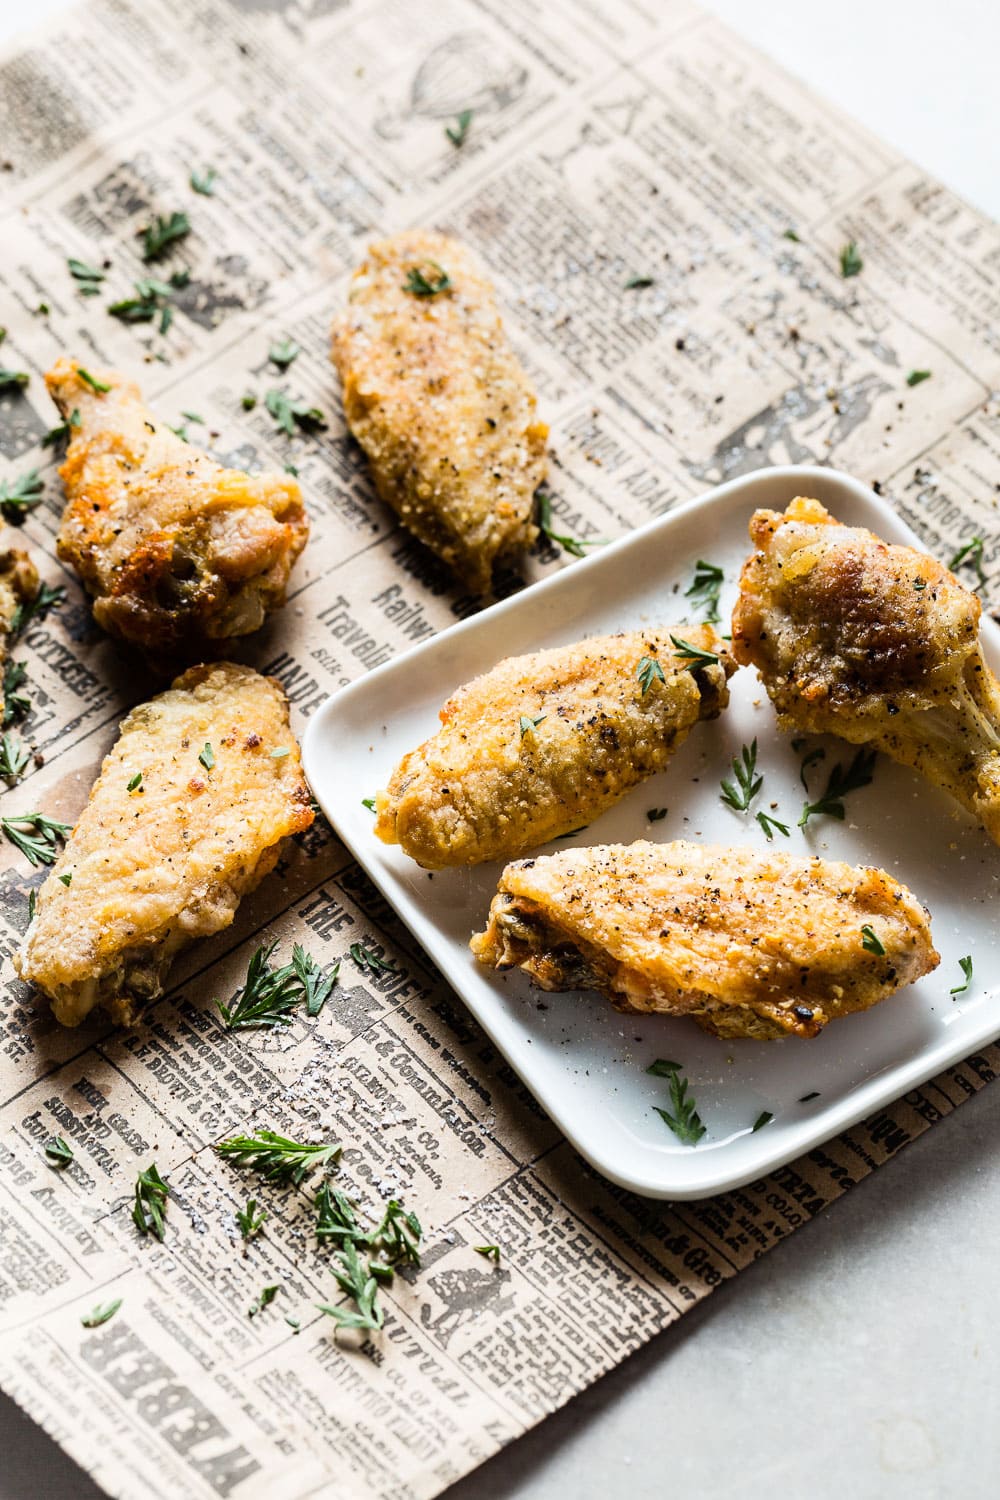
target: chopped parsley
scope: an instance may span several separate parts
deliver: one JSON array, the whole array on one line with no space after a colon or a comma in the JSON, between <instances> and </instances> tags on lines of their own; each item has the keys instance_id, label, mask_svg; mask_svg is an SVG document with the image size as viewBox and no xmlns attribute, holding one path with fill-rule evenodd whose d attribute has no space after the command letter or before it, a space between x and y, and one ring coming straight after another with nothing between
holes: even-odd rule
<instances>
[{"instance_id":1,"label":"chopped parsley","mask_svg":"<svg viewBox=\"0 0 1000 1500\"><path fill-rule=\"evenodd\" d=\"M467 137L474 113L470 107L460 111L454 124L445 126L445 133L450 142L458 149L463 145Z\"/></svg>"},{"instance_id":2,"label":"chopped parsley","mask_svg":"<svg viewBox=\"0 0 1000 1500\"><path fill-rule=\"evenodd\" d=\"M427 261L422 264L431 270L431 276L427 276L421 266L413 266L409 268L403 287L404 291L419 297L433 297L451 289L453 284L448 273L435 261Z\"/></svg>"},{"instance_id":3,"label":"chopped parsley","mask_svg":"<svg viewBox=\"0 0 1000 1500\"><path fill-rule=\"evenodd\" d=\"M354 1309L332 1304L316 1304L319 1310L332 1317L340 1328L378 1330L383 1326L384 1314L377 1297L378 1279L373 1263L361 1260L353 1240L347 1240L343 1249L334 1256L333 1274L338 1285L353 1301Z\"/></svg>"},{"instance_id":4,"label":"chopped parsley","mask_svg":"<svg viewBox=\"0 0 1000 1500\"><path fill-rule=\"evenodd\" d=\"M964 977L964 982L952 988L949 992L952 996L965 993L968 989L972 979L973 973L973 961L971 955L959 958L959 965Z\"/></svg>"}]
</instances>

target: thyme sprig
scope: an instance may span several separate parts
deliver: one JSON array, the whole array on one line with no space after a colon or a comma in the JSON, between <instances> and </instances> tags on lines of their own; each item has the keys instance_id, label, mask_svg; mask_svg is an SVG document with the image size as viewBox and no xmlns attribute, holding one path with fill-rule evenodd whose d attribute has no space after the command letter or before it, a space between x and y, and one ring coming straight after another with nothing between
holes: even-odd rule
<instances>
[{"instance_id":1,"label":"thyme sprig","mask_svg":"<svg viewBox=\"0 0 1000 1500\"><path fill-rule=\"evenodd\" d=\"M325 1166L339 1157L342 1147L336 1143L301 1143L267 1129L260 1129L255 1134L234 1136L215 1145L215 1151L238 1167L250 1167L266 1181L276 1184L290 1184L298 1187L315 1168Z\"/></svg>"}]
</instances>

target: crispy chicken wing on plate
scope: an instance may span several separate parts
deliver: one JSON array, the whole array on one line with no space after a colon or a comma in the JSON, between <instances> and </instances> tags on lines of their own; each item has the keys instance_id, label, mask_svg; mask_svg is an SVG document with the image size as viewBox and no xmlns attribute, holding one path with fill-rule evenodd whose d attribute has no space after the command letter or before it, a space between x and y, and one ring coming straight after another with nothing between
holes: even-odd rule
<instances>
[{"instance_id":1,"label":"crispy chicken wing on plate","mask_svg":"<svg viewBox=\"0 0 1000 1500\"><path fill-rule=\"evenodd\" d=\"M352 280L348 306L333 326L332 358L342 380L345 418L368 458L378 493L415 535L445 561L475 591L488 592L496 559L529 546L537 533L532 523L533 496L544 474L547 425L536 417L536 396L504 333L492 288L462 243L431 231L412 230L374 244Z\"/></svg>"},{"instance_id":2,"label":"crispy chicken wing on plate","mask_svg":"<svg viewBox=\"0 0 1000 1500\"><path fill-rule=\"evenodd\" d=\"M484 932L472 937L471 948L481 963L498 969L521 968L543 990L597 989L620 1010L690 1016L705 1030L726 1038L776 1039L787 1035L814 1037L830 1020L868 1008L935 968L940 959L932 944L927 912L907 889L881 870L745 848L641 841L632 844L575 848L506 866Z\"/></svg>"},{"instance_id":3,"label":"crispy chicken wing on plate","mask_svg":"<svg viewBox=\"0 0 1000 1500\"><path fill-rule=\"evenodd\" d=\"M700 625L591 638L575 644L503 660L490 671L458 689L440 711L441 730L398 763L386 791L378 793L376 833L386 843L397 843L423 866L432 869L513 857L592 821L647 777L661 771L697 721L716 717L728 703L727 679L736 668L712 626Z\"/></svg>"},{"instance_id":4,"label":"crispy chicken wing on plate","mask_svg":"<svg viewBox=\"0 0 1000 1500\"><path fill-rule=\"evenodd\" d=\"M995 842L1000 842L1000 684L984 660L979 640L980 601L946 568L924 552L883 542L869 530L841 525L818 501L799 497L782 513L759 509L749 529L756 550L744 564L733 620L732 651L738 662L756 666L784 728L836 734L853 743L873 746L939 785L979 819Z\"/></svg>"},{"instance_id":5,"label":"crispy chicken wing on plate","mask_svg":"<svg viewBox=\"0 0 1000 1500\"><path fill-rule=\"evenodd\" d=\"M138 387L114 372L82 372L78 362L62 358L45 377L50 393L65 418L78 413L61 473L68 500L58 536L58 555L74 567L94 601L94 617L105 630L164 660L204 655L206 644L250 633L261 626L268 612L283 603L290 570L308 537L308 524L298 484L290 475L250 474L225 468L174 433L143 404Z\"/></svg>"},{"instance_id":6,"label":"crispy chicken wing on plate","mask_svg":"<svg viewBox=\"0 0 1000 1500\"><path fill-rule=\"evenodd\" d=\"M124 722L64 850L38 894L35 914L13 963L22 978L36 984L51 998L55 1015L64 1025L76 1025L99 1003L118 1021L129 1025L142 1004L158 996L174 955L194 938L212 934L231 924L240 900L275 866L283 837L310 826L313 815L283 692L276 682L240 665L221 663L188 669L167 691L134 709Z\"/></svg>"}]
</instances>

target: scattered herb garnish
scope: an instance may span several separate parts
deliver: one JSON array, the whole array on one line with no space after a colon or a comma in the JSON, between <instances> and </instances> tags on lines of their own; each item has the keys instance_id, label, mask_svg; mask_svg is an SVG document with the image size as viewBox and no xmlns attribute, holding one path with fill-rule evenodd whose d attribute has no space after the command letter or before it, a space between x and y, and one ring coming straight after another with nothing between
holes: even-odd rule
<instances>
[{"instance_id":1,"label":"scattered herb garnish","mask_svg":"<svg viewBox=\"0 0 1000 1500\"><path fill-rule=\"evenodd\" d=\"M31 760L31 754L21 739L10 732L4 732L0 738L0 778L13 782L21 779Z\"/></svg>"},{"instance_id":2,"label":"scattered herb garnish","mask_svg":"<svg viewBox=\"0 0 1000 1500\"><path fill-rule=\"evenodd\" d=\"M29 925L34 919L37 901L37 891L33 888L29 891L28 900L28 913Z\"/></svg>"},{"instance_id":3,"label":"scattered herb garnish","mask_svg":"<svg viewBox=\"0 0 1000 1500\"><path fill-rule=\"evenodd\" d=\"M273 1302L280 1288L279 1284L271 1284L262 1289L248 1311L248 1317L253 1318Z\"/></svg>"},{"instance_id":4,"label":"scattered herb garnish","mask_svg":"<svg viewBox=\"0 0 1000 1500\"><path fill-rule=\"evenodd\" d=\"M359 942L351 944L349 950L350 956L358 967L376 972L383 970L397 973L396 964L385 960L376 953Z\"/></svg>"},{"instance_id":5,"label":"scattered herb garnish","mask_svg":"<svg viewBox=\"0 0 1000 1500\"><path fill-rule=\"evenodd\" d=\"M40 502L45 488L36 468L32 469L10 483L5 481L0 484L0 513L6 521L14 525L22 524L28 511L36 507Z\"/></svg>"},{"instance_id":6,"label":"scattered herb garnish","mask_svg":"<svg viewBox=\"0 0 1000 1500\"><path fill-rule=\"evenodd\" d=\"M250 958L244 985L229 1007L215 1002L227 1028L270 1027L287 1023L304 995L302 982L292 962L275 969L270 966L270 959L277 946L277 939L269 945L258 947Z\"/></svg>"},{"instance_id":7,"label":"scattered herb garnish","mask_svg":"<svg viewBox=\"0 0 1000 1500\"><path fill-rule=\"evenodd\" d=\"M72 276L77 283L77 289L84 296L99 295L101 283L107 278L104 270L92 266L73 257L67 257L67 264Z\"/></svg>"},{"instance_id":8,"label":"scattered herb garnish","mask_svg":"<svg viewBox=\"0 0 1000 1500\"><path fill-rule=\"evenodd\" d=\"M338 980L340 965L338 961L326 975L320 964L298 944L293 944L292 967L296 978L301 987L302 997L306 1000L306 1016L313 1017L319 1014Z\"/></svg>"},{"instance_id":9,"label":"scattered herb garnish","mask_svg":"<svg viewBox=\"0 0 1000 1500\"><path fill-rule=\"evenodd\" d=\"M839 256L840 271L843 278L847 279L858 275L863 267L863 261L859 253L856 242L851 241L841 248Z\"/></svg>"},{"instance_id":10,"label":"scattered herb garnish","mask_svg":"<svg viewBox=\"0 0 1000 1500\"><path fill-rule=\"evenodd\" d=\"M308 1144L297 1142L270 1130L262 1129L251 1135L237 1135L217 1144L214 1149L222 1156L233 1161L235 1166L254 1168L267 1182L300 1186L309 1172L338 1158L342 1149L339 1144L329 1143Z\"/></svg>"},{"instance_id":11,"label":"scattered herb garnish","mask_svg":"<svg viewBox=\"0 0 1000 1500\"><path fill-rule=\"evenodd\" d=\"M864 924L861 929L862 935L862 947L867 951L879 956L884 956L886 949L870 924Z\"/></svg>"},{"instance_id":12,"label":"scattered herb garnish","mask_svg":"<svg viewBox=\"0 0 1000 1500\"><path fill-rule=\"evenodd\" d=\"M924 369L912 369L906 377L906 383L908 387L913 387L932 377L932 371Z\"/></svg>"},{"instance_id":13,"label":"scattered herb garnish","mask_svg":"<svg viewBox=\"0 0 1000 1500\"><path fill-rule=\"evenodd\" d=\"M980 586L985 586L987 582L983 567L983 561L984 543L982 537L975 536L956 552L949 563L949 568L954 572L965 563L969 563L975 568Z\"/></svg>"},{"instance_id":14,"label":"scattered herb garnish","mask_svg":"<svg viewBox=\"0 0 1000 1500\"><path fill-rule=\"evenodd\" d=\"M757 1117L752 1127L752 1133L755 1133L769 1123L774 1117L771 1111L764 1110Z\"/></svg>"},{"instance_id":15,"label":"scattered herb garnish","mask_svg":"<svg viewBox=\"0 0 1000 1500\"><path fill-rule=\"evenodd\" d=\"M96 394L103 394L108 392L111 388L110 384L104 383L93 376L88 370L78 366L77 373L82 381L92 389Z\"/></svg>"},{"instance_id":16,"label":"scattered herb garnish","mask_svg":"<svg viewBox=\"0 0 1000 1500\"><path fill-rule=\"evenodd\" d=\"M646 813L647 820L651 823L663 820L667 815L668 811L668 807L658 807L648 809Z\"/></svg>"},{"instance_id":17,"label":"scattered herb garnish","mask_svg":"<svg viewBox=\"0 0 1000 1500\"><path fill-rule=\"evenodd\" d=\"M681 1069L682 1065L672 1061L664 1059L657 1059L645 1070L648 1075L659 1077L670 1077L675 1072Z\"/></svg>"},{"instance_id":18,"label":"scattered herb garnish","mask_svg":"<svg viewBox=\"0 0 1000 1500\"><path fill-rule=\"evenodd\" d=\"M405 1263L420 1268L419 1246L422 1235L422 1228L415 1214L405 1210L398 1200L392 1199L386 1205L382 1220L368 1238L368 1243L379 1250L384 1258L391 1264Z\"/></svg>"},{"instance_id":19,"label":"scattered herb garnish","mask_svg":"<svg viewBox=\"0 0 1000 1500\"><path fill-rule=\"evenodd\" d=\"M257 404L257 398L255 394L251 392L245 392L241 399L241 406L244 411L250 411L254 410Z\"/></svg>"},{"instance_id":20,"label":"scattered herb garnish","mask_svg":"<svg viewBox=\"0 0 1000 1500\"><path fill-rule=\"evenodd\" d=\"M649 288L655 284L654 278L648 275L637 274L628 278L624 284L624 289L628 290Z\"/></svg>"},{"instance_id":21,"label":"scattered herb garnish","mask_svg":"<svg viewBox=\"0 0 1000 1500\"><path fill-rule=\"evenodd\" d=\"M812 816L829 816L843 821L845 814L843 800L844 796L871 783L877 751L860 748L855 754L849 766L845 767L839 761L831 770L824 793L817 801L805 804L797 826L804 827Z\"/></svg>"},{"instance_id":22,"label":"scattered herb garnish","mask_svg":"<svg viewBox=\"0 0 1000 1500\"><path fill-rule=\"evenodd\" d=\"M192 169L189 180L192 190L204 196L214 196L214 184L218 176L217 170L209 165L202 173Z\"/></svg>"},{"instance_id":23,"label":"scattered herb garnish","mask_svg":"<svg viewBox=\"0 0 1000 1500\"><path fill-rule=\"evenodd\" d=\"M98 1327L109 1321L117 1312L123 1304L123 1298L119 1297L105 1304L98 1304L88 1313L82 1316L80 1320L83 1327L89 1329Z\"/></svg>"},{"instance_id":24,"label":"scattered herb garnish","mask_svg":"<svg viewBox=\"0 0 1000 1500\"><path fill-rule=\"evenodd\" d=\"M688 670L695 671L702 667L717 664L719 660L718 655L701 649L684 639L671 634L670 639L677 653L688 665Z\"/></svg>"},{"instance_id":25,"label":"scattered herb garnish","mask_svg":"<svg viewBox=\"0 0 1000 1500\"><path fill-rule=\"evenodd\" d=\"M472 1247L475 1252L491 1260L496 1264L500 1264L501 1253L500 1246L495 1245L484 1245Z\"/></svg>"},{"instance_id":26,"label":"scattered herb garnish","mask_svg":"<svg viewBox=\"0 0 1000 1500\"><path fill-rule=\"evenodd\" d=\"M759 810L756 814L756 820L762 829L768 841L772 841L775 830L781 832L783 836L790 837L790 830L788 826Z\"/></svg>"},{"instance_id":27,"label":"scattered herb garnish","mask_svg":"<svg viewBox=\"0 0 1000 1500\"><path fill-rule=\"evenodd\" d=\"M65 600L66 594L65 588L61 585L54 588L43 582L33 599L20 603L12 616L8 630L12 636L18 636L32 619L43 620L51 610L60 608Z\"/></svg>"},{"instance_id":28,"label":"scattered herb garnish","mask_svg":"<svg viewBox=\"0 0 1000 1500\"><path fill-rule=\"evenodd\" d=\"M820 1092L814 1090L799 1098L798 1102L802 1103L809 1102L816 1098L820 1097Z\"/></svg>"},{"instance_id":29,"label":"scattered herb garnish","mask_svg":"<svg viewBox=\"0 0 1000 1500\"><path fill-rule=\"evenodd\" d=\"M287 337L281 342L272 344L269 349L268 356L269 360L279 368L285 370L293 363L301 351L300 346Z\"/></svg>"},{"instance_id":30,"label":"scattered herb garnish","mask_svg":"<svg viewBox=\"0 0 1000 1500\"><path fill-rule=\"evenodd\" d=\"M57 877L60 882L63 883L66 888L69 888L72 882L73 877L72 872L67 872L69 873L62 874Z\"/></svg>"},{"instance_id":31,"label":"scattered herb garnish","mask_svg":"<svg viewBox=\"0 0 1000 1500\"><path fill-rule=\"evenodd\" d=\"M665 684L665 675L661 663L655 658L648 655L643 655L638 664L636 675L639 682L641 696L644 697L656 680Z\"/></svg>"},{"instance_id":32,"label":"scattered herb garnish","mask_svg":"<svg viewBox=\"0 0 1000 1500\"><path fill-rule=\"evenodd\" d=\"M427 261L422 264L432 270L432 277L428 277L420 266L413 266L408 271L406 280L403 284L403 289L416 296L425 297L432 297L451 289L452 283L449 274L435 261Z\"/></svg>"},{"instance_id":33,"label":"scattered herb garnish","mask_svg":"<svg viewBox=\"0 0 1000 1500\"><path fill-rule=\"evenodd\" d=\"M460 148L465 142L474 113L472 109L468 108L459 112L455 124L446 126L445 131L446 136L456 148Z\"/></svg>"},{"instance_id":34,"label":"scattered herb garnish","mask_svg":"<svg viewBox=\"0 0 1000 1500\"><path fill-rule=\"evenodd\" d=\"M81 424L79 408L73 408L68 419L48 430L41 440L41 447L58 446L62 441L70 439L72 428L79 428Z\"/></svg>"},{"instance_id":35,"label":"scattered herb garnish","mask_svg":"<svg viewBox=\"0 0 1000 1500\"><path fill-rule=\"evenodd\" d=\"M189 281L189 274L185 271L172 273L168 283L149 277L134 282L136 296L118 301L109 305L108 312L122 321L131 323L150 322L160 315L160 334L166 334L173 319L173 307L164 303L172 297L175 290L183 288Z\"/></svg>"},{"instance_id":36,"label":"scattered herb garnish","mask_svg":"<svg viewBox=\"0 0 1000 1500\"><path fill-rule=\"evenodd\" d=\"M201 752L199 753L198 760L208 772L211 772L216 762L214 752L211 743L206 741Z\"/></svg>"},{"instance_id":37,"label":"scattered herb garnish","mask_svg":"<svg viewBox=\"0 0 1000 1500\"><path fill-rule=\"evenodd\" d=\"M561 548L572 556L582 558L586 556L586 547L604 545L600 539L581 540L567 534L558 534L552 530L551 496L543 490L538 490L535 497L537 501L537 523L540 531L549 541Z\"/></svg>"},{"instance_id":38,"label":"scattered herb garnish","mask_svg":"<svg viewBox=\"0 0 1000 1500\"><path fill-rule=\"evenodd\" d=\"M30 380L30 374L0 367L0 390L15 389L26 387Z\"/></svg>"},{"instance_id":39,"label":"scattered herb garnish","mask_svg":"<svg viewBox=\"0 0 1000 1500\"><path fill-rule=\"evenodd\" d=\"M191 229L187 213L174 211L168 217L157 214L150 224L136 232L143 238L142 259L147 262L160 258L168 248L188 235Z\"/></svg>"},{"instance_id":40,"label":"scattered herb garnish","mask_svg":"<svg viewBox=\"0 0 1000 1500\"><path fill-rule=\"evenodd\" d=\"M653 1107L679 1140L687 1144L696 1144L705 1133L706 1128L698 1115L694 1100L689 1093L689 1082L681 1076L679 1065L670 1066L660 1061L646 1072L653 1072L654 1068L667 1069L672 1111L657 1106Z\"/></svg>"},{"instance_id":41,"label":"scattered herb garnish","mask_svg":"<svg viewBox=\"0 0 1000 1500\"><path fill-rule=\"evenodd\" d=\"M376 1330L383 1326L384 1315L377 1298L377 1280L373 1265L360 1259L353 1240L347 1240L343 1249L334 1256L333 1273L340 1288L353 1300L356 1310L329 1304L317 1304L319 1310L330 1315L341 1328ZM384 1270L391 1276L391 1272L387 1266Z\"/></svg>"},{"instance_id":42,"label":"scattered herb garnish","mask_svg":"<svg viewBox=\"0 0 1000 1500\"><path fill-rule=\"evenodd\" d=\"M19 690L27 675L24 665L18 661L9 660L5 665L3 672L2 695L4 705L2 723L4 728L16 719L27 713L31 706L30 698Z\"/></svg>"},{"instance_id":43,"label":"scattered herb garnish","mask_svg":"<svg viewBox=\"0 0 1000 1500\"><path fill-rule=\"evenodd\" d=\"M724 573L721 568L699 559L696 564L695 574L691 585L685 592L684 598L692 598L694 608L704 611L702 618L704 622L715 623L721 619L719 604L721 587L724 580Z\"/></svg>"},{"instance_id":44,"label":"scattered herb garnish","mask_svg":"<svg viewBox=\"0 0 1000 1500\"><path fill-rule=\"evenodd\" d=\"M543 714L537 717L533 717L525 715L521 715L519 720L520 738L522 739L536 728L543 722L547 715Z\"/></svg>"},{"instance_id":45,"label":"scattered herb garnish","mask_svg":"<svg viewBox=\"0 0 1000 1500\"><path fill-rule=\"evenodd\" d=\"M236 1210L235 1219L244 1242L249 1242L260 1232L269 1215L265 1210L258 1211L256 1198L249 1198L245 1208Z\"/></svg>"},{"instance_id":46,"label":"scattered herb garnish","mask_svg":"<svg viewBox=\"0 0 1000 1500\"><path fill-rule=\"evenodd\" d=\"M965 993L968 989L972 979L973 971L973 961L971 955L959 958L959 965L964 976L964 982L952 988L949 993L955 995Z\"/></svg>"},{"instance_id":47,"label":"scattered herb garnish","mask_svg":"<svg viewBox=\"0 0 1000 1500\"><path fill-rule=\"evenodd\" d=\"M376 811L376 802L375 798L363 798L361 801L361 805L374 814Z\"/></svg>"},{"instance_id":48,"label":"scattered herb garnish","mask_svg":"<svg viewBox=\"0 0 1000 1500\"><path fill-rule=\"evenodd\" d=\"M757 741L755 737L749 746L743 745L739 759L734 757L731 763L737 785L726 779L721 780L720 799L736 811L746 812L762 787L764 776L756 774Z\"/></svg>"},{"instance_id":49,"label":"scattered herb garnish","mask_svg":"<svg viewBox=\"0 0 1000 1500\"><path fill-rule=\"evenodd\" d=\"M46 1144L44 1148L44 1154L47 1164L55 1170L64 1170L74 1158L74 1152L62 1136L53 1136Z\"/></svg>"},{"instance_id":50,"label":"scattered herb garnish","mask_svg":"<svg viewBox=\"0 0 1000 1500\"><path fill-rule=\"evenodd\" d=\"M277 423L279 429L289 436L295 436L297 427L306 430L311 430L325 428L327 424L322 412L317 408L311 407L302 399L293 400L284 392L272 387L265 395L265 406Z\"/></svg>"},{"instance_id":51,"label":"scattered herb garnish","mask_svg":"<svg viewBox=\"0 0 1000 1500\"><path fill-rule=\"evenodd\" d=\"M783 231L783 238L784 238L795 243L800 243L800 237L794 229L789 228Z\"/></svg>"},{"instance_id":52,"label":"scattered herb garnish","mask_svg":"<svg viewBox=\"0 0 1000 1500\"><path fill-rule=\"evenodd\" d=\"M49 819L40 813L28 813L0 819L0 829L10 842L23 853L32 865L50 865L55 862L58 842L63 839L70 830L71 825Z\"/></svg>"},{"instance_id":53,"label":"scattered herb garnish","mask_svg":"<svg viewBox=\"0 0 1000 1500\"><path fill-rule=\"evenodd\" d=\"M132 1219L142 1234L152 1233L160 1242L164 1240L166 1203L169 1193L169 1183L161 1177L154 1162L147 1169L139 1172L136 1182Z\"/></svg>"},{"instance_id":54,"label":"scattered herb garnish","mask_svg":"<svg viewBox=\"0 0 1000 1500\"><path fill-rule=\"evenodd\" d=\"M351 1201L342 1193L324 1180L314 1196L314 1206L316 1213L315 1234L320 1241L335 1240L340 1244L351 1241L361 1244L368 1244L368 1234L357 1221Z\"/></svg>"},{"instance_id":55,"label":"scattered herb garnish","mask_svg":"<svg viewBox=\"0 0 1000 1500\"><path fill-rule=\"evenodd\" d=\"M809 767L819 761L825 758L826 752L821 746L807 753L803 758L800 767L800 781L804 790L808 793L809 789L805 774Z\"/></svg>"},{"instance_id":56,"label":"scattered herb garnish","mask_svg":"<svg viewBox=\"0 0 1000 1500\"><path fill-rule=\"evenodd\" d=\"M137 790L142 786L143 778L143 774L140 770L131 777L127 784L127 791L130 793Z\"/></svg>"}]
</instances>

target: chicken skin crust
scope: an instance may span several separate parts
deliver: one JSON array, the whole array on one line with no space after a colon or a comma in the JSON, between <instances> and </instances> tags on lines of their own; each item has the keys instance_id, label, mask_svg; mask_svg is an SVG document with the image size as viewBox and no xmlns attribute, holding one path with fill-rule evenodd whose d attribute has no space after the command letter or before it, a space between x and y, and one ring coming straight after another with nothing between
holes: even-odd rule
<instances>
[{"instance_id":1,"label":"chicken skin crust","mask_svg":"<svg viewBox=\"0 0 1000 1500\"><path fill-rule=\"evenodd\" d=\"M483 933L473 936L470 947L482 964L502 970L517 966L544 990L594 989L621 1011L688 1016L717 1037L765 1040L788 1036L813 1037L833 1019L871 1007L938 966L926 911L909 891L882 870L772 852L678 842L575 848L506 866ZM864 947L865 926L874 932L883 952Z\"/></svg>"},{"instance_id":2,"label":"chicken skin crust","mask_svg":"<svg viewBox=\"0 0 1000 1500\"><path fill-rule=\"evenodd\" d=\"M206 644L250 633L261 626L268 611L283 604L290 569L307 541L308 524L298 483L288 475L249 474L223 467L175 434L143 404L138 387L113 371L94 372L95 391L76 361L61 358L45 378L49 391L65 419L78 413L61 473L68 501L58 536L58 555L74 567L94 601L94 618L106 631L167 662L205 654Z\"/></svg>"},{"instance_id":3,"label":"chicken skin crust","mask_svg":"<svg viewBox=\"0 0 1000 1500\"><path fill-rule=\"evenodd\" d=\"M750 534L756 550L744 564L732 628L732 651L738 663L756 666L784 729L835 734L853 743L873 746L943 788L983 823L992 840L1000 843L1000 684L984 661L978 637L981 603L946 568L924 552L884 542L866 529L841 526L818 501L799 497L782 513L759 509L751 519Z\"/></svg>"},{"instance_id":4,"label":"chicken skin crust","mask_svg":"<svg viewBox=\"0 0 1000 1500\"><path fill-rule=\"evenodd\" d=\"M536 396L504 333L492 287L460 241L418 229L373 244L352 280L347 309L336 319L332 332L332 359L342 380L346 422L368 457L378 494L398 515L402 523L479 593L489 592L495 560L528 547L538 533L531 520L534 493L543 478L548 427L536 417ZM447 278L442 290L408 291L407 286L438 287Z\"/></svg>"},{"instance_id":5,"label":"chicken skin crust","mask_svg":"<svg viewBox=\"0 0 1000 1500\"><path fill-rule=\"evenodd\" d=\"M134 709L125 720L65 848L39 892L34 915L13 964L19 975L47 993L58 1021L73 1027L100 1003L117 1023L132 1024L140 1007L160 994L172 959L192 939L213 934L231 924L240 901L276 865L282 839L309 826L314 817L281 687L246 666L221 663L190 668L165 692Z\"/></svg>"},{"instance_id":6,"label":"chicken skin crust","mask_svg":"<svg viewBox=\"0 0 1000 1500\"><path fill-rule=\"evenodd\" d=\"M28 554L20 548L0 550L0 727L4 721L5 707L3 688L4 670L20 609L35 599L39 588L39 575Z\"/></svg>"},{"instance_id":7,"label":"chicken skin crust","mask_svg":"<svg viewBox=\"0 0 1000 1500\"><path fill-rule=\"evenodd\" d=\"M433 869L514 857L590 822L646 778L662 770L695 723L717 717L728 702L727 680L736 668L712 626L702 625L601 637L506 660L459 689L440 711L442 730L399 762L386 791L378 793L375 833L386 843L397 843L422 866ZM672 633L713 658L701 666L683 658L671 641Z\"/></svg>"}]
</instances>

